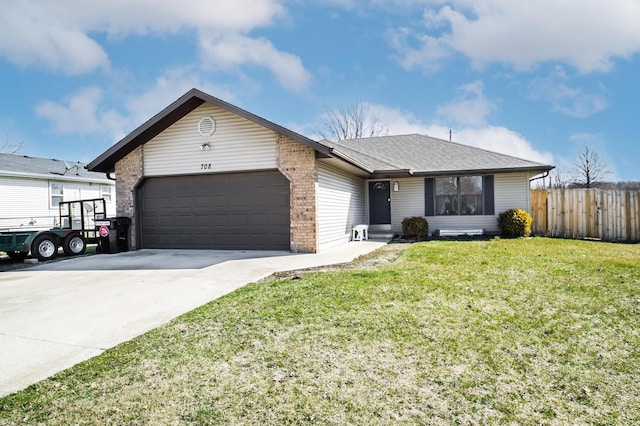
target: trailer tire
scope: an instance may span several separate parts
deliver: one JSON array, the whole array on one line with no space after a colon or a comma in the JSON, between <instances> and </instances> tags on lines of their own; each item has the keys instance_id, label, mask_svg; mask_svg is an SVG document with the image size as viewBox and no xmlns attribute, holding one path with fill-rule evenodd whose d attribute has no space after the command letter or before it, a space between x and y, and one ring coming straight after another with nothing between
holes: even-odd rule
<instances>
[{"instance_id":1,"label":"trailer tire","mask_svg":"<svg viewBox=\"0 0 640 426\"><path fill-rule=\"evenodd\" d=\"M69 234L63 241L62 245L65 255L70 256L81 255L85 253L86 249L86 245L85 241L81 235L77 234Z\"/></svg>"},{"instance_id":2,"label":"trailer tire","mask_svg":"<svg viewBox=\"0 0 640 426\"><path fill-rule=\"evenodd\" d=\"M43 261L50 260L54 258L57 254L58 246L57 240L53 235L41 235L35 238L32 244L31 249L32 254L36 256L38 260Z\"/></svg>"}]
</instances>

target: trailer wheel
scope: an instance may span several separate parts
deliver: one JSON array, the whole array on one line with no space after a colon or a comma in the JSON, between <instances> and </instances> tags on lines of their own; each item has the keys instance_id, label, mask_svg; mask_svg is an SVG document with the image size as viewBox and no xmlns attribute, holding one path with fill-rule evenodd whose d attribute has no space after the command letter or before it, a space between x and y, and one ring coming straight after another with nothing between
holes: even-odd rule
<instances>
[{"instance_id":1,"label":"trailer wheel","mask_svg":"<svg viewBox=\"0 0 640 426\"><path fill-rule=\"evenodd\" d=\"M57 251L58 247L55 237L48 235L40 235L34 239L31 247L31 251L39 260L44 261L52 259L57 255Z\"/></svg>"},{"instance_id":2,"label":"trailer wheel","mask_svg":"<svg viewBox=\"0 0 640 426\"><path fill-rule=\"evenodd\" d=\"M80 235L76 234L71 234L64 239L62 245L64 253L68 256L72 256L84 254L86 248L86 244L84 239Z\"/></svg>"}]
</instances>

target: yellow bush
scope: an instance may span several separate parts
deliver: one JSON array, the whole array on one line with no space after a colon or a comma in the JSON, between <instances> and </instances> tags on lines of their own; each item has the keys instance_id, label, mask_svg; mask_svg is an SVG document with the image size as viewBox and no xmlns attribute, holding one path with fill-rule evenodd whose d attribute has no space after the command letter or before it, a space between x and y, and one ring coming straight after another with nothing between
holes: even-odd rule
<instances>
[{"instance_id":1,"label":"yellow bush","mask_svg":"<svg viewBox=\"0 0 640 426\"><path fill-rule=\"evenodd\" d=\"M521 209L511 209L501 213L498 218L498 224L503 236L510 237L528 237L531 233L532 218L527 212Z\"/></svg>"}]
</instances>

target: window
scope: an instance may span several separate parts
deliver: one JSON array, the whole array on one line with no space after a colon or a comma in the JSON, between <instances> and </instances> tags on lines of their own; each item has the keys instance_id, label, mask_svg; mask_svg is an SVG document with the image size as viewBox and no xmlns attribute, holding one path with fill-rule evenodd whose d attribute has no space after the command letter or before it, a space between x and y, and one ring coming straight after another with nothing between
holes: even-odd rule
<instances>
[{"instance_id":1,"label":"window","mask_svg":"<svg viewBox=\"0 0 640 426\"><path fill-rule=\"evenodd\" d=\"M449 177L425 178L425 216L448 215L494 215L494 193L493 176L447 176Z\"/></svg>"},{"instance_id":2,"label":"window","mask_svg":"<svg viewBox=\"0 0 640 426\"><path fill-rule=\"evenodd\" d=\"M107 186L101 185L100 188L100 196L108 202L112 200L112 188L111 186Z\"/></svg>"},{"instance_id":3,"label":"window","mask_svg":"<svg viewBox=\"0 0 640 426\"><path fill-rule=\"evenodd\" d=\"M63 201L63 185L62 183L54 182L50 182L50 189L51 207L58 207L59 203Z\"/></svg>"},{"instance_id":4,"label":"window","mask_svg":"<svg viewBox=\"0 0 640 426\"><path fill-rule=\"evenodd\" d=\"M459 196L460 210L459 214L472 215L480 215L483 211L483 193L482 176L467 176L458 178L459 186Z\"/></svg>"},{"instance_id":5,"label":"window","mask_svg":"<svg viewBox=\"0 0 640 426\"><path fill-rule=\"evenodd\" d=\"M435 178L436 191L435 196L436 207L435 214L438 215L454 215L458 214L458 178L454 177L450 177L446 178Z\"/></svg>"}]
</instances>

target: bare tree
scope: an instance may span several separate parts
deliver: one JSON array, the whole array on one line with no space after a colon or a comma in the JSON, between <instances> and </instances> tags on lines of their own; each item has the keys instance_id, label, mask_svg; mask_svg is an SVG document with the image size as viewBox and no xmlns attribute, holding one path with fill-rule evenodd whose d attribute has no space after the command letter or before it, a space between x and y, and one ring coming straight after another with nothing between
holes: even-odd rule
<instances>
[{"instance_id":1,"label":"bare tree","mask_svg":"<svg viewBox=\"0 0 640 426\"><path fill-rule=\"evenodd\" d=\"M328 140L340 141L339 140L379 136L383 136L388 134L388 124L382 121L371 107L357 103L348 107L340 107L326 111L321 119L319 132L320 136Z\"/></svg>"},{"instance_id":2,"label":"bare tree","mask_svg":"<svg viewBox=\"0 0 640 426\"><path fill-rule=\"evenodd\" d=\"M3 139L0 143L0 153L11 154L17 154L23 151L24 145L24 141L16 142L11 141L8 135L5 135Z\"/></svg>"},{"instance_id":3,"label":"bare tree","mask_svg":"<svg viewBox=\"0 0 640 426\"><path fill-rule=\"evenodd\" d=\"M572 179L570 173L564 173L557 169L552 171L550 174L550 188L567 188L570 186Z\"/></svg>"},{"instance_id":4,"label":"bare tree","mask_svg":"<svg viewBox=\"0 0 640 426\"><path fill-rule=\"evenodd\" d=\"M611 172L607 170L608 164L600 156L596 150L586 145L578 152L577 161L575 165L576 169L576 181L587 188L591 188L596 183L603 180L605 176Z\"/></svg>"}]
</instances>

